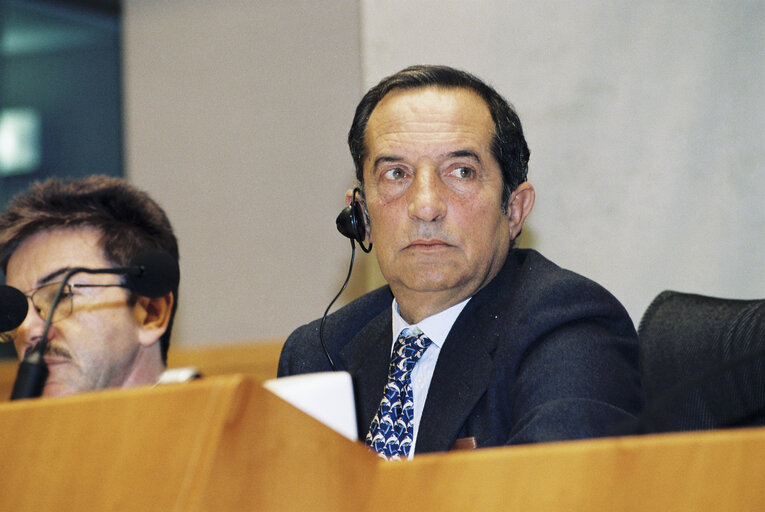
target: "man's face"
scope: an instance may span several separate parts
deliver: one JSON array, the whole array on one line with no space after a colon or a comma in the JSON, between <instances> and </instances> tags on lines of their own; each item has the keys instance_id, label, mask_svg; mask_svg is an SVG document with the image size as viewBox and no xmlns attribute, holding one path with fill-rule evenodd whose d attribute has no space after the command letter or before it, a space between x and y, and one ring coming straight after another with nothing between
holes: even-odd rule
<instances>
[{"instance_id":1,"label":"man's face","mask_svg":"<svg viewBox=\"0 0 765 512\"><path fill-rule=\"evenodd\" d=\"M428 87L411 90L393 90L380 101L370 116L366 130L367 157L364 162L364 185L370 225L370 239L375 245L380 268L398 301L405 319L414 322L470 297L493 278L504 263L511 241L510 222L501 205L503 182L500 169L490 150L494 126L488 107L480 96L468 89ZM422 315L405 311L406 302L416 304Z\"/></svg>"},{"instance_id":2,"label":"man's face","mask_svg":"<svg viewBox=\"0 0 765 512\"><path fill-rule=\"evenodd\" d=\"M120 386L129 372L138 350L138 323L134 315L134 309L127 304L129 293L126 289L115 287L73 288L73 309L71 315L52 324L48 334L49 345L44 358L50 371L42 396L57 396L101 388ZM99 231L88 226L39 232L25 239L11 257L7 269L7 283L30 295L43 284L61 282L62 274L49 278L54 273L72 267L104 268L113 266L104 257L98 243ZM44 321L30 303L30 309L22 325L14 332L16 349L20 357L41 339ZM119 276L76 274L69 281L73 284L119 284Z\"/></svg>"}]
</instances>

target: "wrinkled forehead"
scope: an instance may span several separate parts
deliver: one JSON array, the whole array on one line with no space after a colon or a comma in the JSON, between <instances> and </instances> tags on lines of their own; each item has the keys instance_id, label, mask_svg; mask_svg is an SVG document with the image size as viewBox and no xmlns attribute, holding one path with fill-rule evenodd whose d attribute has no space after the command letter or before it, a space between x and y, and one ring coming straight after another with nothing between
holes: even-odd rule
<instances>
[{"instance_id":1,"label":"wrinkled forehead","mask_svg":"<svg viewBox=\"0 0 765 512\"><path fill-rule=\"evenodd\" d=\"M367 163L376 160L380 154L405 152L430 153L436 154L467 150L484 153L489 151L494 131L494 124L489 110L483 98L470 89L458 88L425 87L416 89L397 89L390 92L382 99L370 116L366 131Z\"/></svg>"},{"instance_id":2,"label":"wrinkled forehead","mask_svg":"<svg viewBox=\"0 0 765 512\"><path fill-rule=\"evenodd\" d=\"M406 114L413 118L427 122L431 116L450 114L455 117L468 117L473 118L484 126L493 128L494 122L488 105L482 96L471 89L462 87L446 87L433 85L415 88L394 88L382 97L374 108L369 117L368 123L393 116L394 117Z\"/></svg>"}]
</instances>

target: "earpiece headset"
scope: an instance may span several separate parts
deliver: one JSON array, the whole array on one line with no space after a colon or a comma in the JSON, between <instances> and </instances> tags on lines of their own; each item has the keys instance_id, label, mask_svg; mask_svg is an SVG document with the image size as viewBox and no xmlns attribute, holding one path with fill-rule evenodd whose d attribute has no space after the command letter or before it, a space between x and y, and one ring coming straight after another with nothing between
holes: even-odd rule
<instances>
[{"instance_id":1,"label":"earpiece headset","mask_svg":"<svg viewBox=\"0 0 765 512\"><path fill-rule=\"evenodd\" d=\"M333 371L337 369L335 364L328 350L323 336L324 328L327 316L331 307L343 292L346 287L351 275L355 254L355 243L356 241L365 253L370 253L373 244L370 243L367 248L363 243L366 237L366 231L365 212L362 203L356 200L357 193L361 195L361 190L357 187L353 189L350 204L340 212L336 219L336 225L339 232L350 240L352 250L349 268L347 276L340 290L327 307L321 320L319 332L319 338L322 349Z\"/></svg>"},{"instance_id":2,"label":"earpiece headset","mask_svg":"<svg viewBox=\"0 0 765 512\"><path fill-rule=\"evenodd\" d=\"M352 245L355 240L366 254L372 250L372 243L367 248L363 243L366 237L366 231L365 214L363 204L356 200L357 193L361 195L361 190L357 187L353 189L351 203L339 213L336 219L337 228L339 232L351 240Z\"/></svg>"}]
</instances>

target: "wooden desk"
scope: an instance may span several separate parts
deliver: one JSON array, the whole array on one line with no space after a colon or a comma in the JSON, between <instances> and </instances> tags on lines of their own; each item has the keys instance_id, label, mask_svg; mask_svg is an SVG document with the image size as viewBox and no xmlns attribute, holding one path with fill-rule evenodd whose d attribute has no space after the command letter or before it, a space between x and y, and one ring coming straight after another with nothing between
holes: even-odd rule
<instances>
[{"instance_id":1,"label":"wooden desk","mask_svg":"<svg viewBox=\"0 0 765 512\"><path fill-rule=\"evenodd\" d=\"M96 392L56 399L40 399L0 404L0 453L8 466L0 483L3 510L137 510L148 511L341 510L390 512L392 495L406 505L407 510L470 511L518 510L523 511L760 511L765 503L765 489L760 483L765 470L765 428L554 443L415 456L415 460L387 463L366 450L362 444L349 441L264 390L255 378L247 376L213 377L188 384Z\"/></svg>"}]
</instances>

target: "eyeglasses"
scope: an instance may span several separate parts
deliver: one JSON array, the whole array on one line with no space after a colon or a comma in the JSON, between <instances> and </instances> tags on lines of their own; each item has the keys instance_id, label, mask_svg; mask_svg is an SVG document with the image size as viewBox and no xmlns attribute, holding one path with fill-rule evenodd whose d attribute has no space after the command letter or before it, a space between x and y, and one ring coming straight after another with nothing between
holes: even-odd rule
<instances>
[{"instance_id":1,"label":"eyeglasses","mask_svg":"<svg viewBox=\"0 0 765 512\"><path fill-rule=\"evenodd\" d=\"M51 319L51 323L59 321L68 317L72 314L73 308L73 288L103 288L114 287L127 288L122 284L66 284L62 290L60 299ZM53 302L61 283L56 282L47 284L38 288L28 297L31 301L33 306L43 320L47 319Z\"/></svg>"},{"instance_id":2,"label":"eyeglasses","mask_svg":"<svg viewBox=\"0 0 765 512\"><path fill-rule=\"evenodd\" d=\"M65 284L62 290L61 296L51 319L51 324L71 316L73 309L73 288L103 288L114 287L127 288L127 286L122 284ZM54 282L42 286L34 290L32 294L27 296L31 301L33 306L43 320L47 320L49 312L61 282ZM14 331L0 333L0 343L11 342L14 340Z\"/></svg>"},{"instance_id":3,"label":"eyeglasses","mask_svg":"<svg viewBox=\"0 0 765 512\"><path fill-rule=\"evenodd\" d=\"M51 323L57 322L70 316L73 311L73 288L103 288L114 287L127 288L127 286L122 284L65 284L62 290L61 296L51 319ZM53 301L62 282L54 282L42 286L34 290L32 294L26 297L31 300L33 306L43 320L47 320ZM0 333L0 343L12 342L14 339L14 334L15 330Z\"/></svg>"},{"instance_id":4,"label":"eyeglasses","mask_svg":"<svg viewBox=\"0 0 765 512\"><path fill-rule=\"evenodd\" d=\"M73 288L106 288L110 287L129 288L125 285L121 284L65 284L62 290L61 296L51 319L51 324L69 317L73 311ZM43 320L47 320L49 312L61 282L54 282L42 286L34 290L32 294L27 296L31 301L33 306L39 315ZM7 332L0 333L0 343L13 342L13 331Z\"/></svg>"}]
</instances>

